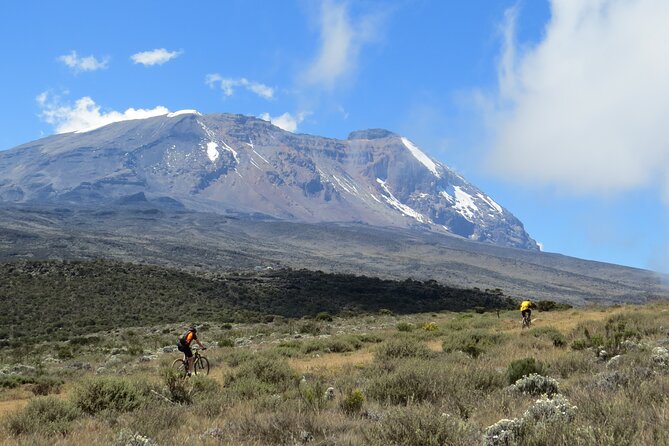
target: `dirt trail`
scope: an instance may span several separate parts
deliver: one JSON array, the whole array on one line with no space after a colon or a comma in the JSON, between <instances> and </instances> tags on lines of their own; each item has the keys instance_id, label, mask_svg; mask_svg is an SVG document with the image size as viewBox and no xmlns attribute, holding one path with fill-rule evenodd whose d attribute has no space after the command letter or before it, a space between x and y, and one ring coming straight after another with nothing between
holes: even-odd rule
<instances>
[{"instance_id":1,"label":"dirt trail","mask_svg":"<svg viewBox=\"0 0 669 446\"><path fill-rule=\"evenodd\" d=\"M296 370L302 372L306 372L325 369L341 368L348 365L365 364L370 363L373 358L373 352L369 350L359 350L359 351L347 353L336 353L324 354L319 357L301 358L292 358L288 360L290 366Z\"/></svg>"},{"instance_id":2,"label":"dirt trail","mask_svg":"<svg viewBox=\"0 0 669 446\"><path fill-rule=\"evenodd\" d=\"M17 399L6 401L0 401L0 419L12 413L14 413L24 408L27 404L30 398L26 397L26 398Z\"/></svg>"}]
</instances>

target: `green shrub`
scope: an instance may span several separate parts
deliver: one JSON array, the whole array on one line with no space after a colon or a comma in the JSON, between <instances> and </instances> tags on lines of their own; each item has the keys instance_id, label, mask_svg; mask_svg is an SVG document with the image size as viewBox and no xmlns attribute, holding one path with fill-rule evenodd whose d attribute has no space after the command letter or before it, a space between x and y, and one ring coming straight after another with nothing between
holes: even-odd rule
<instances>
[{"instance_id":1,"label":"green shrub","mask_svg":"<svg viewBox=\"0 0 669 446\"><path fill-rule=\"evenodd\" d=\"M172 402L180 404L191 404L193 401L193 390L189 380L185 379L183 375L176 370L170 367L166 367L161 370L161 375L168 392L168 397Z\"/></svg>"},{"instance_id":2,"label":"green shrub","mask_svg":"<svg viewBox=\"0 0 669 446\"><path fill-rule=\"evenodd\" d=\"M232 395L238 399L253 399L258 397L261 395L266 395L271 394L276 391L275 387L261 381L256 376L237 376L233 375L226 381L225 385L226 389L230 391Z\"/></svg>"},{"instance_id":3,"label":"green shrub","mask_svg":"<svg viewBox=\"0 0 669 446\"><path fill-rule=\"evenodd\" d=\"M424 343L414 339L401 337L403 338L392 339L381 345L377 351L375 357L379 360L391 360L401 358L429 358L435 356L435 353L430 350Z\"/></svg>"},{"instance_id":4,"label":"green shrub","mask_svg":"<svg viewBox=\"0 0 669 446\"><path fill-rule=\"evenodd\" d=\"M363 344L359 337L351 335L342 336L310 340L305 342L301 346L302 353L311 353L317 351L329 353L339 353L348 352L360 349Z\"/></svg>"},{"instance_id":5,"label":"green shrub","mask_svg":"<svg viewBox=\"0 0 669 446\"><path fill-rule=\"evenodd\" d=\"M106 410L120 412L127 412L136 409L143 401L143 395L135 384L124 378L112 377L106 377L85 380L75 388L72 397L74 404L84 412L93 415L101 411Z\"/></svg>"},{"instance_id":6,"label":"green shrub","mask_svg":"<svg viewBox=\"0 0 669 446\"><path fill-rule=\"evenodd\" d=\"M376 446L396 445L409 446L417 445L426 446L459 445L471 445L480 444L480 434L476 427L460 420L458 417L445 414L429 405L420 405L391 409L379 423L372 424L365 432L365 444Z\"/></svg>"},{"instance_id":7,"label":"green shrub","mask_svg":"<svg viewBox=\"0 0 669 446\"><path fill-rule=\"evenodd\" d=\"M143 406L134 411L128 421L128 428L133 432L139 432L143 435L154 438L159 436L183 424L184 414L184 410L195 410L190 408L185 409L181 406L172 404L164 404L156 402L149 405ZM155 446L155 443L151 443L138 441L122 442L117 439L117 442L111 444L115 446Z\"/></svg>"},{"instance_id":8,"label":"green shrub","mask_svg":"<svg viewBox=\"0 0 669 446\"><path fill-rule=\"evenodd\" d=\"M15 388L23 384L21 375L0 375L0 388Z\"/></svg>"},{"instance_id":9,"label":"green shrub","mask_svg":"<svg viewBox=\"0 0 669 446\"><path fill-rule=\"evenodd\" d=\"M503 344L508 340L507 336L503 334L478 329L463 330L453 333L442 342L442 347L445 352L461 351L467 354L473 358L477 358L491 347Z\"/></svg>"},{"instance_id":10,"label":"green shrub","mask_svg":"<svg viewBox=\"0 0 669 446\"><path fill-rule=\"evenodd\" d=\"M316 412L320 412L327 404L327 400L325 395L327 387L321 380L317 379L312 381L302 381L299 386L299 393L302 399L310 409Z\"/></svg>"},{"instance_id":11,"label":"green shrub","mask_svg":"<svg viewBox=\"0 0 669 446\"><path fill-rule=\"evenodd\" d=\"M408 360L396 361L390 370L384 370L382 364L368 370L369 377L365 393L368 397L380 402L385 403L405 405L410 403L427 401L436 402L453 390L452 384L451 370L438 361L434 360L423 360L414 358Z\"/></svg>"},{"instance_id":12,"label":"green shrub","mask_svg":"<svg viewBox=\"0 0 669 446\"><path fill-rule=\"evenodd\" d=\"M318 321L326 321L330 322L333 321L333 318L329 313L325 312L321 312L317 314L315 318Z\"/></svg>"},{"instance_id":13,"label":"green shrub","mask_svg":"<svg viewBox=\"0 0 669 446\"><path fill-rule=\"evenodd\" d=\"M306 334L317 335L321 333L321 325L314 321L307 321L302 323L299 327L298 331L302 334Z\"/></svg>"},{"instance_id":14,"label":"green shrub","mask_svg":"<svg viewBox=\"0 0 669 446\"><path fill-rule=\"evenodd\" d=\"M543 364L542 364L531 357L528 357L512 361L507 368L508 383L513 384L520 379L531 374L543 374L544 370Z\"/></svg>"},{"instance_id":15,"label":"green shrub","mask_svg":"<svg viewBox=\"0 0 669 446\"><path fill-rule=\"evenodd\" d=\"M223 356L223 361L229 366L234 368L254 358L254 354L247 349L234 349L225 352Z\"/></svg>"},{"instance_id":16,"label":"green shrub","mask_svg":"<svg viewBox=\"0 0 669 446\"><path fill-rule=\"evenodd\" d=\"M571 348L574 350L583 350L589 347L589 342L585 339L574 339L576 340L572 341Z\"/></svg>"},{"instance_id":17,"label":"green shrub","mask_svg":"<svg viewBox=\"0 0 669 446\"><path fill-rule=\"evenodd\" d=\"M231 375L228 381L231 384L240 379L245 378L253 378L279 391L283 391L291 387L297 383L297 375L283 359L264 356L255 356L252 359L241 364L235 374Z\"/></svg>"},{"instance_id":18,"label":"green shrub","mask_svg":"<svg viewBox=\"0 0 669 446\"><path fill-rule=\"evenodd\" d=\"M414 330L415 326L412 324L405 322L399 322L396 327L398 331L403 332L410 332Z\"/></svg>"},{"instance_id":19,"label":"green shrub","mask_svg":"<svg viewBox=\"0 0 669 446\"><path fill-rule=\"evenodd\" d=\"M536 306L539 311L562 311L567 310L573 308L572 305L567 304L563 303L558 303L554 301L548 300L542 300L536 302Z\"/></svg>"},{"instance_id":20,"label":"green shrub","mask_svg":"<svg viewBox=\"0 0 669 446\"><path fill-rule=\"evenodd\" d=\"M428 322L424 324L423 324L422 328L424 331L431 332L437 331L439 329L438 325L434 322Z\"/></svg>"},{"instance_id":21,"label":"green shrub","mask_svg":"<svg viewBox=\"0 0 669 446\"><path fill-rule=\"evenodd\" d=\"M551 374L563 378L567 378L575 374L591 374L595 367L594 357L581 352L573 351L560 356L549 362L548 366Z\"/></svg>"},{"instance_id":22,"label":"green shrub","mask_svg":"<svg viewBox=\"0 0 669 446\"><path fill-rule=\"evenodd\" d=\"M79 417L81 412L71 403L52 396L41 397L30 400L27 406L19 412L8 417L7 426L10 432L15 435L39 433L50 434L66 434L71 428L71 423Z\"/></svg>"},{"instance_id":23,"label":"green shrub","mask_svg":"<svg viewBox=\"0 0 669 446\"><path fill-rule=\"evenodd\" d=\"M221 392L221 387L219 383L215 380L209 377L200 375L194 375L188 380L193 390L193 394L212 395Z\"/></svg>"},{"instance_id":24,"label":"green shrub","mask_svg":"<svg viewBox=\"0 0 669 446\"><path fill-rule=\"evenodd\" d=\"M565 336L558 330L553 327L540 327L536 328L532 328L530 331L535 337L540 338L544 338L548 339L552 342L555 347L564 347L567 343Z\"/></svg>"},{"instance_id":25,"label":"green shrub","mask_svg":"<svg viewBox=\"0 0 669 446\"><path fill-rule=\"evenodd\" d=\"M350 415L356 415L360 413L362 409L365 399L363 394L360 389L354 389L345 395L343 399L340 402L340 408L345 414Z\"/></svg>"},{"instance_id":26,"label":"green shrub","mask_svg":"<svg viewBox=\"0 0 669 446\"><path fill-rule=\"evenodd\" d=\"M39 396L43 396L48 395L54 393L59 393L61 388L65 381L59 378L43 376L36 379L30 389L33 394Z\"/></svg>"},{"instance_id":27,"label":"green shrub","mask_svg":"<svg viewBox=\"0 0 669 446\"><path fill-rule=\"evenodd\" d=\"M229 338L222 338L218 340L217 343L219 347L234 347L235 345L235 343L233 339Z\"/></svg>"}]
</instances>

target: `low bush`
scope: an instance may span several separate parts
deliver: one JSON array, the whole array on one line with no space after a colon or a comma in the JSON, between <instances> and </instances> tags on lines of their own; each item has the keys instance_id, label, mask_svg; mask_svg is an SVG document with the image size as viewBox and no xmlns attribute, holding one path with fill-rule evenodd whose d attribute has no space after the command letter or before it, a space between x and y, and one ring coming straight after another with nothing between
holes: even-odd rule
<instances>
[{"instance_id":1,"label":"low bush","mask_svg":"<svg viewBox=\"0 0 669 446\"><path fill-rule=\"evenodd\" d=\"M318 322L312 321L305 321L300 325L298 329L299 333L304 334L319 335L322 331L322 327Z\"/></svg>"},{"instance_id":2,"label":"low bush","mask_svg":"<svg viewBox=\"0 0 669 446\"><path fill-rule=\"evenodd\" d=\"M525 376L528 376L532 374L542 374L544 371L544 365L534 359L536 358L528 357L512 361L507 368L507 375L509 384L513 384L517 381Z\"/></svg>"},{"instance_id":3,"label":"low bush","mask_svg":"<svg viewBox=\"0 0 669 446\"><path fill-rule=\"evenodd\" d=\"M559 383L554 379L536 374L531 374L518 379L511 387L516 391L525 394L536 396L542 395L544 394L550 396L558 393L559 389Z\"/></svg>"},{"instance_id":4,"label":"low bush","mask_svg":"<svg viewBox=\"0 0 669 446\"><path fill-rule=\"evenodd\" d=\"M284 391L297 384L297 375L283 359L264 356L256 356L251 359L241 364L236 371L236 373L232 374L226 384L232 384L241 379L246 379L247 382L255 380L268 386L277 391Z\"/></svg>"},{"instance_id":5,"label":"low bush","mask_svg":"<svg viewBox=\"0 0 669 446\"><path fill-rule=\"evenodd\" d=\"M536 328L532 328L530 331L531 334L538 338L542 338L550 340L555 347L563 347L567 345L567 341L564 335L557 329L553 327L540 327Z\"/></svg>"},{"instance_id":6,"label":"low bush","mask_svg":"<svg viewBox=\"0 0 669 446\"><path fill-rule=\"evenodd\" d=\"M184 412L184 408L178 405L163 404L158 402L153 404L144 406L134 411L128 421L128 427L133 431L138 431L150 437L156 437L173 429L177 429L183 424ZM147 446L147 444L141 442L131 443L123 443L119 442L114 446ZM191 408L186 410L192 410Z\"/></svg>"},{"instance_id":7,"label":"low bush","mask_svg":"<svg viewBox=\"0 0 669 446\"><path fill-rule=\"evenodd\" d=\"M567 304L563 303L558 303L554 301L548 300L542 300L536 302L537 310L542 311L564 311L573 308L572 305Z\"/></svg>"},{"instance_id":8,"label":"low bush","mask_svg":"<svg viewBox=\"0 0 669 446\"><path fill-rule=\"evenodd\" d=\"M381 345L377 351L375 356L377 360L392 360L402 358L429 358L435 356L435 353L430 350L424 343L417 340L405 337L392 339Z\"/></svg>"},{"instance_id":9,"label":"low bush","mask_svg":"<svg viewBox=\"0 0 669 446\"><path fill-rule=\"evenodd\" d=\"M131 411L139 407L144 400L144 396L136 384L127 379L116 377L106 377L102 378L89 379L76 386L72 395L72 402L85 413L93 415L104 410L119 412L126 412Z\"/></svg>"},{"instance_id":10,"label":"low bush","mask_svg":"<svg viewBox=\"0 0 669 446\"><path fill-rule=\"evenodd\" d=\"M218 347L233 347L235 346L235 342L233 339L229 338L222 338L217 341Z\"/></svg>"},{"instance_id":11,"label":"low bush","mask_svg":"<svg viewBox=\"0 0 669 446\"><path fill-rule=\"evenodd\" d=\"M15 414L8 416L7 425L9 432L15 435L40 433L45 434L65 434L71 429L71 425L73 421L80 417L81 412L71 403L52 396L49 396L32 399L24 409Z\"/></svg>"},{"instance_id":12,"label":"low bush","mask_svg":"<svg viewBox=\"0 0 669 446\"><path fill-rule=\"evenodd\" d=\"M30 389L34 394L43 396L52 393L58 393L64 381L62 379L51 376L29 376L13 374L7 375L0 375L0 388L15 388L24 385L30 385Z\"/></svg>"},{"instance_id":13,"label":"low bush","mask_svg":"<svg viewBox=\"0 0 669 446\"><path fill-rule=\"evenodd\" d=\"M439 329L438 325L434 322L428 322L424 324L423 324L422 328L424 331L431 332L437 331Z\"/></svg>"},{"instance_id":14,"label":"low bush","mask_svg":"<svg viewBox=\"0 0 669 446\"><path fill-rule=\"evenodd\" d=\"M345 395L340 402L340 408L345 414L350 415L356 415L360 413L362 409L365 399L363 394L360 389L354 389Z\"/></svg>"},{"instance_id":15,"label":"low bush","mask_svg":"<svg viewBox=\"0 0 669 446\"><path fill-rule=\"evenodd\" d=\"M414 446L412 445L432 446L451 445L456 446L475 445L480 443L480 433L476 427L461 420L456 416L449 415L431 406L418 405L392 409L388 411L379 423L375 423L365 431L365 444L382 446L391 445Z\"/></svg>"},{"instance_id":16,"label":"low bush","mask_svg":"<svg viewBox=\"0 0 669 446\"><path fill-rule=\"evenodd\" d=\"M406 405L413 402L421 402L425 401L436 402L451 390L450 386L449 371L434 361L424 361L416 359L402 361L396 364L392 370L385 371L372 368L368 372L370 376L365 393L371 398L379 402L400 405Z\"/></svg>"},{"instance_id":17,"label":"low bush","mask_svg":"<svg viewBox=\"0 0 669 446\"><path fill-rule=\"evenodd\" d=\"M64 383L63 379L47 376L42 376L37 378L33 384L30 389L34 395L43 396L48 395L54 393L59 393L61 388Z\"/></svg>"},{"instance_id":18,"label":"low bush","mask_svg":"<svg viewBox=\"0 0 669 446\"><path fill-rule=\"evenodd\" d=\"M328 388L323 381L318 379L308 382L303 380L299 386L299 393L302 400L306 403L307 407L316 412L320 412L327 405L328 401L326 394Z\"/></svg>"},{"instance_id":19,"label":"low bush","mask_svg":"<svg viewBox=\"0 0 669 446\"><path fill-rule=\"evenodd\" d=\"M495 346L504 344L509 338L505 335L500 333L496 333L484 330L473 330L462 330L454 333L442 342L442 347L445 352L461 351L467 354L473 358L477 358L491 348Z\"/></svg>"},{"instance_id":20,"label":"low bush","mask_svg":"<svg viewBox=\"0 0 669 446\"><path fill-rule=\"evenodd\" d=\"M547 363L547 366L553 375L564 379L576 374L591 374L595 368L595 361L593 357L583 352L577 351L568 351L563 354Z\"/></svg>"},{"instance_id":21,"label":"low bush","mask_svg":"<svg viewBox=\"0 0 669 446\"><path fill-rule=\"evenodd\" d=\"M318 321L327 321L329 322L333 321L333 318L329 313L325 312L320 312L316 315L315 319Z\"/></svg>"},{"instance_id":22,"label":"low bush","mask_svg":"<svg viewBox=\"0 0 669 446\"><path fill-rule=\"evenodd\" d=\"M354 351L360 349L362 346L362 342L357 336L343 336L338 337L319 339L315 339L304 342L301 347L301 351L304 353L310 353L318 351L328 353L340 353Z\"/></svg>"},{"instance_id":23,"label":"low bush","mask_svg":"<svg viewBox=\"0 0 669 446\"><path fill-rule=\"evenodd\" d=\"M190 404L193 402L192 387L189 380L186 380L182 374L170 367L166 367L161 370L161 376L167 390L169 400L178 404Z\"/></svg>"},{"instance_id":24,"label":"low bush","mask_svg":"<svg viewBox=\"0 0 669 446\"><path fill-rule=\"evenodd\" d=\"M399 322L396 327L398 331L403 332L410 332L414 330L415 326L412 324L405 322Z\"/></svg>"}]
</instances>

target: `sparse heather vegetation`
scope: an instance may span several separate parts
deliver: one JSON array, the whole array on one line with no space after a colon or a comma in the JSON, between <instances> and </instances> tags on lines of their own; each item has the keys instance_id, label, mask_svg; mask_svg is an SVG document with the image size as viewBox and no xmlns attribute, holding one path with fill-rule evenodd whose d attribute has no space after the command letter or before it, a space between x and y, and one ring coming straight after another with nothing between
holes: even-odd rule
<instances>
[{"instance_id":1,"label":"sparse heather vegetation","mask_svg":"<svg viewBox=\"0 0 669 446\"><path fill-rule=\"evenodd\" d=\"M669 443L669 303L652 303L644 306L594 307L539 312L533 329L520 331L518 311L481 311L402 314L396 310L344 315L324 308L329 314L304 318L274 317L251 322L223 322L217 317L202 323L201 338L210 348L205 353L212 365L211 375L183 380L169 366L178 355L173 343L188 321L151 324L93 332L64 340L58 338L4 348L0 370L0 445L29 444L144 444L148 445L215 444L248 446L265 445L502 445L506 446L571 445L660 445ZM53 395L34 396L37 384ZM438 329L421 329L430 323Z\"/></svg>"},{"instance_id":2,"label":"sparse heather vegetation","mask_svg":"<svg viewBox=\"0 0 669 446\"><path fill-rule=\"evenodd\" d=\"M35 344L46 341L68 341L68 346L59 353L65 359L73 356L83 347L105 344L104 339L91 334L107 330L137 326L151 326L180 321L184 314L190 315L191 321L206 321L218 326L235 322L272 322L276 317L288 318L313 317L301 324L300 332L307 334L317 334L322 323L331 322L334 315L374 314L382 310L397 314L450 310L459 311L481 306L492 308L511 308L514 304L511 300L486 291L446 287L434 281L396 281L344 274L327 274L319 271L297 270L221 274L188 272L144 265L97 260L93 261L41 261L0 264L0 296L3 300L0 315L0 347L17 347L26 343Z\"/></svg>"}]
</instances>

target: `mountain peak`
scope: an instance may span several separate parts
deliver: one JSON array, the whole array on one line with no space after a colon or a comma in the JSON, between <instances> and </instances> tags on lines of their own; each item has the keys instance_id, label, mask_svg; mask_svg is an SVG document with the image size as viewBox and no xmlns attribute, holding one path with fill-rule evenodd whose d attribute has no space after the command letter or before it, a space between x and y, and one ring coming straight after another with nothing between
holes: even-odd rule
<instances>
[{"instance_id":1,"label":"mountain peak","mask_svg":"<svg viewBox=\"0 0 669 446\"><path fill-rule=\"evenodd\" d=\"M385 129L376 128L372 129L359 130L351 132L348 136L347 140L365 139L370 140L386 138L391 137L395 137L400 136L390 131Z\"/></svg>"},{"instance_id":2,"label":"mountain peak","mask_svg":"<svg viewBox=\"0 0 669 446\"><path fill-rule=\"evenodd\" d=\"M288 133L258 118L232 114L200 114L194 110L183 110L147 119L119 122L88 132L57 135L0 153L0 201L41 203L96 204L101 206L150 201L156 197L167 197L192 210L227 214L262 215L277 219L312 223L327 222L362 222L373 226L413 228L460 236L471 240L526 249L537 249L537 245L524 230L522 223L485 193L442 164L432 159L408 139L384 129L371 129L352 132L346 141L310 135Z\"/></svg>"}]
</instances>

